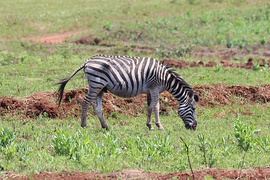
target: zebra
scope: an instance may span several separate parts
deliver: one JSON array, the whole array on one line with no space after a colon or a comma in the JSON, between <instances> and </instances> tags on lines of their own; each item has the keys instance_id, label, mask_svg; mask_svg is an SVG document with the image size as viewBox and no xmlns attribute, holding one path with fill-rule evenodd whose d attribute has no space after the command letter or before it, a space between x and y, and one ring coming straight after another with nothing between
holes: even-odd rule
<instances>
[{"instance_id":1,"label":"zebra","mask_svg":"<svg viewBox=\"0 0 270 180\"><path fill-rule=\"evenodd\" d=\"M89 88L88 92L82 102L81 127L86 127L86 117L89 106L91 103L100 122L102 128L108 130L108 126L105 121L102 114L102 98L104 93L109 92L123 98L134 97L140 94L147 94L147 118L146 125L150 130L155 129L152 127L151 116L153 110L154 112L156 126L161 130L163 129L159 116L159 94L166 90L172 94L175 97L179 104L178 113L185 125L186 129L196 130L197 123L195 109L195 102L199 102L199 96L187 82L176 72L170 67L153 58L142 57L134 57L115 55L95 55L85 60L85 62L69 76L58 80L59 88L57 93L58 97L58 106L60 106L63 95L64 89L68 81L78 72L83 69L88 82Z\"/></svg>"}]
</instances>

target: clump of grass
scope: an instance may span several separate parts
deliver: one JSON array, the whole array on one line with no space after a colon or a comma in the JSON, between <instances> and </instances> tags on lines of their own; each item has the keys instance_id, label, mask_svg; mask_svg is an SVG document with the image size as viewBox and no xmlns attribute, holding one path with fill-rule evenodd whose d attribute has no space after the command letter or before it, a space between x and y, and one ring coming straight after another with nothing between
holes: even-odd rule
<instances>
[{"instance_id":1,"label":"clump of grass","mask_svg":"<svg viewBox=\"0 0 270 180\"><path fill-rule=\"evenodd\" d=\"M5 148L9 146L13 143L15 139L15 135L13 131L7 128L2 128L0 134L0 147Z\"/></svg>"},{"instance_id":2,"label":"clump of grass","mask_svg":"<svg viewBox=\"0 0 270 180\"><path fill-rule=\"evenodd\" d=\"M179 59L183 59L184 58L188 55L190 55L194 52L192 51L194 46L195 45L191 45L187 44L185 45L180 45L175 48L174 48L170 50L167 49L163 46L159 47L161 48L156 48L156 51L159 57L162 58L170 58L175 57Z\"/></svg>"},{"instance_id":3,"label":"clump of grass","mask_svg":"<svg viewBox=\"0 0 270 180\"><path fill-rule=\"evenodd\" d=\"M0 149L3 154L4 158L6 161L6 168L8 165L9 161L15 157L16 149L14 142L15 138L15 135L13 131L7 128L2 128L1 132L0 133ZM2 167L2 168L6 169L3 167Z\"/></svg>"}]
</instances>

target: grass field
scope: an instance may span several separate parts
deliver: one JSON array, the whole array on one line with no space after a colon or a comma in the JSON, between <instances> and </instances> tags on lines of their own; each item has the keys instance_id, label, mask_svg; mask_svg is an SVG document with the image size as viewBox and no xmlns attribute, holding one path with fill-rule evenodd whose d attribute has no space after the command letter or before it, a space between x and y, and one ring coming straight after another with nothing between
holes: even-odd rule
<instances>
[{"instance_id":1,"label":"grass field","mask_svg":"<svg viewBox=\"0 0 270 180\"><path fill-rule=\"evenodd\" d=\"M196 50L205 47L211 49L244 50L249 53L235 59L226 59L234 63L245 62L250 56L257 60L270 58L265 55L269 50L270 38L270 3L266 0L255 1L247 0L196 0L136 1L132 0L126 1L56 1L13 1L1 0L0 8L0 96L21 98L40 91L54 92L58 87L54 85L55 79L64 77L81 65L86 58L99 53L155 57L160 60L164 58L181 59L188 61L197 61ZM270 108L269 103L256 103L248 104L234 103L212 107L197 106L198 128L195 132L186 130L183 123L174 111L168 115L161 115L161 120L165 128L165 131L148 131L145 125L146 114L135 115L117 114L108 118L110 131L106 132L102 130L96 116L89 115L88 120L89 128L81 129L78 116L64 119L51 119L45 116L40 116L35 119L19 119L9 114L1 114L0 121L0 176L9 170L22 174L31 174L44 171L95 171L108 172L127 168L168 173L174 171L189 170L186 151L182 137L189 147L191 162L194 169L203 167L232 168L239 169L257 166L270 166ZM189 67L176 70L192 85L222 83L233 85L257 85L270 83L270 72L268 66L247 69L222 67L218 58L203 57L199 59L206 62L213 60L219 64L214 67ZM40 43L30 40L32 36L38 37L45 34L69 32L70 31L82 32L75 36L69 37L67 41L58 44ZM88 85L81 71L67 86L67 89L75 89ZM73 42L82 37L91 37L83 44ZM137 50L136 46L147 47L150 51ZM259 47L259 53L251 54L255 47ZM94 43L94 38L99 39L99 43Z\"/></svg>"},{"instance_id":2,"label":"grass field","mask_svg":"<svg viewBox=\"0 0 270 180\"><path fill-rule=\"evenodd\" d=\"M263 108L259 105L248 106L253 114L252 116L241 115L242 108L235 104L233 113L231 106L199 109L199 124L198 129L194 132L185 130L183 124L174 113L168 116L161 116L165 131L150 131L144 126L145 122L145 118L142 114L140 117L128 117L117 114L117 119L109 118L110 133L102 131L96 118L88 118L89 128L85 129L80 128L78 119L70 118L64 120L50 119L41 117L34 121L29 120L21 121L12 118L6 117L1 121L2 133L7 139L6 145L2 145L2 154L1 167L10 170L21 173L35 173L45 171L52 171L91 170L105 172L127 168L139 168L147 171L168 172L184 170L189 170L185 147L180 137L184 138L190 149L190 154L193 168L197 169L201 167L234 168L238 169L256 166L265 166L269 165L269 127L264 125L266 120L269 116L269 107ZM235 136L239 132L243 141L238 140ZM227 112L223 117L216 117L221 112ZM247 147L246 143L250 143L251 147L246 151L243 148ZM240 123L240 131L236 127ZM121 125L124 121L126 125Z\"/></svg>"}]
</instances>

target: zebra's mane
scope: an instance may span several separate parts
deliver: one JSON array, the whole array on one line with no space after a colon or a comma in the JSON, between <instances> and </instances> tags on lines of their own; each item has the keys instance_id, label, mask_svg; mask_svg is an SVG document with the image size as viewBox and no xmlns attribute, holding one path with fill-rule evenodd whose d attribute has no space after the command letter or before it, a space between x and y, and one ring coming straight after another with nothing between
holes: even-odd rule
<instances>
[{"instance_id":1,"label":"zebra's mane","mask_svg":"<svg viewBox=\"0 0 270 180\"><path fill-rule=\"evenodd\" d=\"M165 66L170 74L178 80L180 81L180 83L187 87L191 88L192 89L191 85L186 82L183 77L178 74L175 69L174 69L170 66L169 65L165 65Z\"/></svg>"},{"instance_id":2,"label":"zebra's mane","mask_svg":"<svg viewBox=\"0 0 270 180\"><path fill-rule=\"evenodd\" d=\"M90 58L100 57L104 57L107 58L105 57L110 58L124 57L133 59L134 58L142 58L140 57L133 56L121 55L110 55L98 54L93 56Z\"/></svg>"}]
</instances>

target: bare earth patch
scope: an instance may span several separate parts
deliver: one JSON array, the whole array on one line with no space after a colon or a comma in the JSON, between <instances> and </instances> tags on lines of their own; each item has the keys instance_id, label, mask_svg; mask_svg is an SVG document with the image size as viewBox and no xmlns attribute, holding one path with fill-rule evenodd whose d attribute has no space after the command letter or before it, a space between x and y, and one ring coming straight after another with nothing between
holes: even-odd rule
<instances>
[{"instance_id":1,"label":"bare earth patch","mask_svg":"<svg viewBox=\"0 0 270 180\"><path fill-rule=\"evenodd\" d=\"M82 33L86 31L68 31L70 32L58 33L46 34L38 36L30 36L24 39L28 40L32 40L40 43L55 44L58 44L63 42L67 38L71 36L77 35Z\"/></svg>"},{"instance_id":2,"label":"bare earth patch","mask_svg":"<svg viewBox=\"0 0 270 180\"><path fill-rule=\"evenodd\" d=\"M187 179L191 179L192 175L190 171L176 172L166 173L148 172L135 169L126 169L119 171L111 172L104 174L97 172L90 171L82 172L75 171L67 172L42 172L37 174L29 175L20 175L12 172L8 172L4 175L4 179L16 179L20 180L35 179L48 179L61 180L59 179L72 180L74 179L79 180L88 180L92 179L99 180L125 179L157 179L162 180L174 178L186 180ZM270 178L270 167L255 167L251 169L236 170L232 169L219 169L211 168L203 169L194 171L194 175L195 179L201 180L209 176L215 179L220 180L225 178L232 179L251 179L257 180Z\"/></svg>"},{"instance_id":3,"label":"bare earth patch","mask_svg":"<svg viewBox=\"0 0 270 180\"><path fill-rule=\"evenodd\" d=\"M64 118L71 116L78 117L80 114L81 103L88 90L87 88L81 88L81 89L65 91L61 107L59 108L56 101L56 94L51 92L37 92L24 98L0 97L0 115L10 114L12 116L20 118L35 118L41 115L51 118L57 118L55 117ZM266 103L270 102L270 84L263 84L259 86L250 86L230 85L219 83L221 84L203 85L198 85L193 88L198 92L200 99L198 103L201 106L206 106L225 105L237 100L237 103ZM140 95L135 98L120 98L109 93L105 93L103 100L103 110L105 115L108 115L113 112L122 113L135 116L145 113L145 109L146 95ZM166 113L171 113L172 107L176 109L178 105L174 97L169 92L163 92L160 97L161 112ZM132 108L135 104L136 108Z\"/></svg>"},{"instance_id":4,"label":"bare earth patch","mask_svg":"<svg viewBox=\"0 0 270 180\"><path fill-rule=\"evenodd\" d=\"M270 67L270 59L268 60L262 59L254 60L253 58L249 58L245 63L232 63L232 62L228 60L224 60L224 59L220 61L220 65L223 67L237 68L252 69L253 69L256 63L257 66L257 63L260 67L264 67L266 66ZM219 64L215 61L204 62L199 60L200 61L187 62L189 61L179 60L172 60L164 59L162 62L165 64L179 68L192 67L200 67L198 66L207 67L214 67L218 65Z\"/></svg>"}]
</instances>

